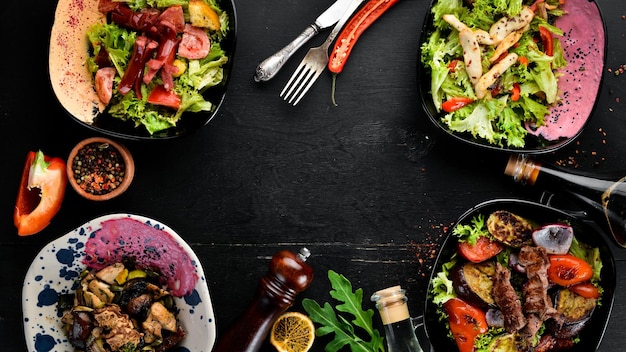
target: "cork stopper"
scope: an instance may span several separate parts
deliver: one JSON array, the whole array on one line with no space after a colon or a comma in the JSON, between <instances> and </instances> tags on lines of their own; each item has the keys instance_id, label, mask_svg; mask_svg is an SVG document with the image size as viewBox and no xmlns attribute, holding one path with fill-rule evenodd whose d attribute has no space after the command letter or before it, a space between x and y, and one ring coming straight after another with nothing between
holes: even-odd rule
<instances>
[{"instance_id":1,"label":"cork stopper","mask_svg":"<svg viewBox=\"0 0 626 352\"><path fill-rule=\"evenodd\" d=\"M376 303L376 307L380 314L382 322L385 325L402 321L410 318L407 303L407 298L403 289L399 286L393 286L376 292L372 295L371 300Z\"/></svg>"},{"instance_id":2,"label":"cork stopper","mask_svg":"<svg viewBox=\"0 0 626 352\"><path fill-rule=\"evenodd\" d=\"M512 176L515 182L519 182L523 184L527 184L534 185L536 181L539 174L540 168L540 164L531 159L525 155L522 154L516 155L515 154L510 156L505 169L504 173L509 176Z\"/></svg>"},{"instance_id":3,"label":"cork stopper","mask_svg":"<svg viewBox=\"0 0 626 352\"><path fill-rule=\"evenodd\" d=\"M511 155L506 165L504 173L509 176L515 176L515 175L520 173L519 168L520 170L520 166L518 161L519 157L515 155Z\"/></svg>"}]
</instances>

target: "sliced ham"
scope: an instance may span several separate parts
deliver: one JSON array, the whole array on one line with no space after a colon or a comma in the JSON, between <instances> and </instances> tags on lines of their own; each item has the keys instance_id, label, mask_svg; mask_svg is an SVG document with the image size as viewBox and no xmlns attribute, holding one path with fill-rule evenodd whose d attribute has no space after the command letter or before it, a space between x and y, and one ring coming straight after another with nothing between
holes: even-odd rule
<instances>
[{"instance_id":1,"label":"sliced ham","mask_svg":"<svg viewBox=\"0 0 626 352\"><path fill-rule=\"evenodd\" d=\"M178 5L173 5L175 6L171 6L162 12L159 17L159 20L167 22L173 25L177 33L183 33L185 26L185 22L183 10L182 6Z\"/></svg>"},{"instance_id":2,"label":"sliced ham","mask_svg":"<svg viewBox=\"0 0 626 352\"><path fill-rule=\"evenodd\" d=\"M113 80L116 74L116 70L112 67L105 67L98 70L95 75L95 86L96 92L100 100L103 104L108 105L112 97L113 91Z\"/></svg>"},{"instance_id":3,"label":"sliced ham","mask_svg":"<svg viewBox=\"0 0 626 352\"><path fill-rule=\"evenodd\" d=\"M209 53L211 44L210 39L207 34L203 29L186 24L185 27L181 42L178 49L178 55L188 59L201 59L206 57Z\"/></svg>"}]
</instances>

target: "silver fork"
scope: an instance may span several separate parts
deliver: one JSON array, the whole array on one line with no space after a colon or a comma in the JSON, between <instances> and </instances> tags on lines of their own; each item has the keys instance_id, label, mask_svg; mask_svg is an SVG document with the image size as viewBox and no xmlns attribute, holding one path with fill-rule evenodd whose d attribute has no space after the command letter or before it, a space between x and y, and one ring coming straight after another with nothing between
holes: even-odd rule
<instances>
[{"instance_id":1,"label":"silver fork","mask_svg":"<svg viewBox=\"0 0 626 352\"><path fill-rule=\"evenodd\" d=\"M364 0L353 0L344 14L337 23L323 44L317 47L312 48L311 47L279 95L290 104L293 102L294 107L308 91L322 73L326 67L329 59L328 49L335 38L353 13Z\"/></svg>"}]
</instances>

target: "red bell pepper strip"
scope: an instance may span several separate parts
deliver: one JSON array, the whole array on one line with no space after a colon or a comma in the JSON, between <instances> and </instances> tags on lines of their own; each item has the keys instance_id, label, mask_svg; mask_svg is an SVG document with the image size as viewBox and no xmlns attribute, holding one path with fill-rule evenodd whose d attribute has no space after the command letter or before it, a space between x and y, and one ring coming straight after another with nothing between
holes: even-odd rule
<instances>
[{"instance_id":1,"label":"red bell pepper strip","mask_svg":"<svg viewBox=\"0 0 626 352\"><path fill-rule=\"evenodd\" d=\"M544 26L538 26L540 35L546 55L551 56L553 56L553 40L551 32Z\"/></svg>"},{"instance_id":2,"label":"red bell pepper strip","mask_svg":"<svg viewBox=\"0 0 626 352\"><path fill-rule=\"evenodd\" d=\"M549 281L564 287L570 286L590 280L593 274L593 269L585 260L578 258L570 254L563 255L549 255L550 263L547 272Z\"/></svg>"},{"instance_id":3,"label":"red bell pepper strip","mask_svg":"<svg viewBox=\"0 0 626 352\"><path fill-rule=\"evenodd\" d=\"M466 97L453 97L448 100L442 104L442 109L446 112L452 112L458 110L463 107L467 105L468 105L474 101L473 99Z\"/></svg>"},{"instance_id":4,"label":"red bell pepper strip","mask_svg":"<svg viewBox=\"0 0 626 352\"><path fill-rule=\"evenodd\" d=\"M511 100L513 101L517 101L520 99L521 93L521 89L519 84L518 83L514 83L513 86L511 93Z\"/></svg>"},{"instance_id":5,"label":"red bell pepper strip","mask_svg":"<svg viewBox=\"0 0 626 352\"><path fill-rule=\"evenodd\" d=\"M494 256L499 253L504 249L504 245L499 242L492 240L484 236L482 236L477 239L475 244L471 244L467 242L459 242L457 246L458 251L463 257L472 262L477 263L484 261Z\"/></svg>"},{"instance_id":6,"label":"red bell pepper strip","mask_svg":"<svg viewBox=\"0 0 626 352\"><path fill-rule=\"evenodd\" d=\"M570 290L583 297L592 299L596 299L600 297L600 292L598 288L591 283L589 282L583 282L585 283L580 283L569 287Z\"/></svg>"},{"instance_id":7,"label":"red bell pepper strip","mask_svg":"<svg viewBox=\"0 0 626 352\"><path fill-rule=\"evenodd\" d=\"M333 74L333 104L334 102L334 90L336 75L342 71L349 57L349 56L357 41L366 29L370 27L379 17L400 0L369 0L349 21L338 36L328 62L329 71Z\"/></svg>"},{"instance_id":8,"label":"red bell pepper strip","mask_svg":"<svg viewBox=\"0 0 626 352\"><path fill-rule=\"evenodd\" d=\"M35 152L31 151L27 155L14 211L14 223L17 228L18 235L23 236L31 235L39 232L45 228L60 209L65 192L67 181L66 164L62 159L45 156L41 151Z\"/></svg>"},{"instance_id":9,"label":"red bell pepper strip","mask_svg":"<svg viewBox=\"0 0 626 352\"><path fill-rule=\"evenodd\" d=\"M151 92L148 97L147 101L152 104L157 105L169 107L175 109L179 109L182 103L181 98L172 90L168 90L162 85L157 85Z\"/></svg>"},{"instance_id":10,"label":"red bell pepper strip","mask_svg":"<svg viewBox=\"0 0 626 352\"><path fill-rule=\"evenodd\" d=\"M474 351L474 341L477 336L488 331L488 327L485 314L483 311L469 304L458 298L452 298L444 303L443 308L447 315L451 332L454 337L460 352L470 352Z\"/></svg>"}]
</instances>

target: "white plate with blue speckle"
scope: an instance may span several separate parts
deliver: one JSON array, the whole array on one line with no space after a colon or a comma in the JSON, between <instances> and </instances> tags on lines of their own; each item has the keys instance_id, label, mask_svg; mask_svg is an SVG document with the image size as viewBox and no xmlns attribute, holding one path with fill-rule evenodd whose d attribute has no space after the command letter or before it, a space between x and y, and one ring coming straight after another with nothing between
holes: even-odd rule
<instances>
[{"instance_id":1,"label":"white plate with blue speckle","mask_svg":"<svg viewBox=\"0 0 626 352\"><path fill-rule=\"evenodd\" d=\"M28 352L67 351L74 351L63 330L61 319L62 313L57 310L58 295L73 293L80 273L88 266L82 262L86 255L84 244L101 229L104 222L115 220L130 219L139 221L146 225L167 232L190 257L198 279L191 293L183 297L174 297L179 310L178 318L187 335L174 350L178 352L211 352L216 336L216 329L213 309L204 273L199 260L188 244L175 232L167 226L155 220L146 217L130 214L112 214L93 219L63 236L47 244L34 259L24 279L22 295L24 332Z\"/></svg>"}]
</instances>

